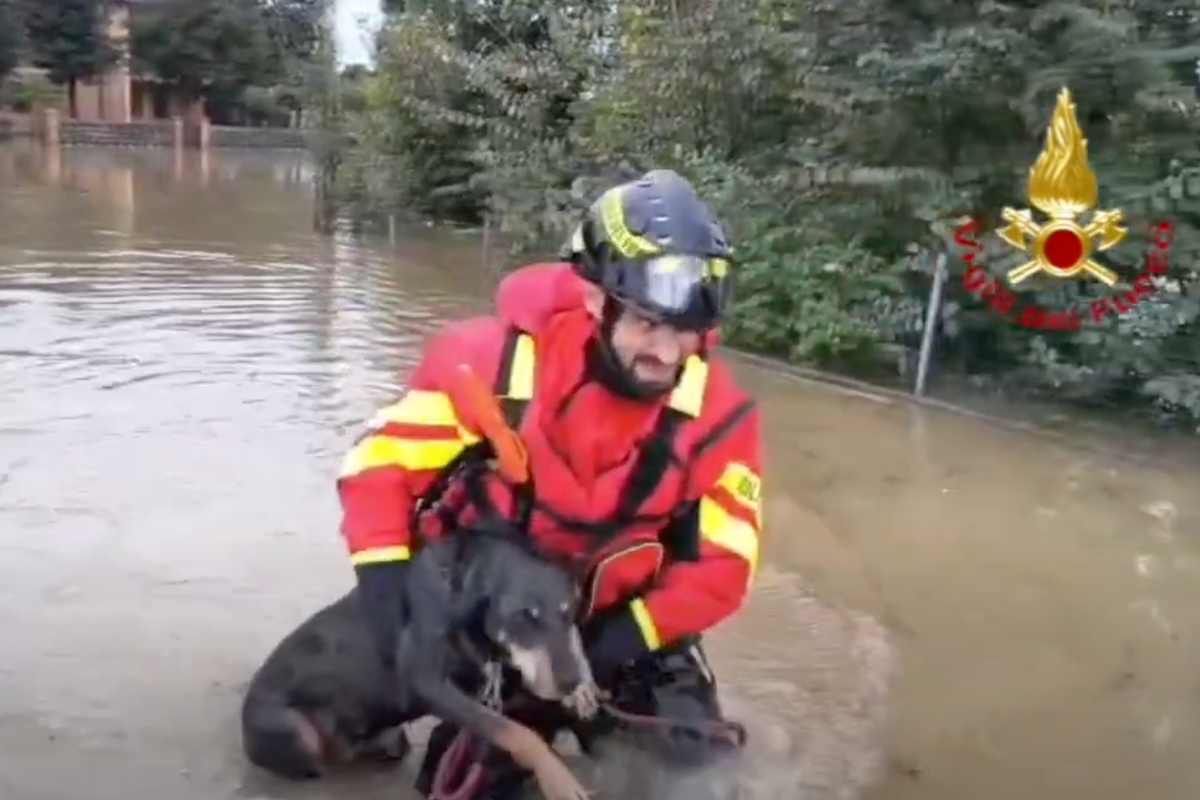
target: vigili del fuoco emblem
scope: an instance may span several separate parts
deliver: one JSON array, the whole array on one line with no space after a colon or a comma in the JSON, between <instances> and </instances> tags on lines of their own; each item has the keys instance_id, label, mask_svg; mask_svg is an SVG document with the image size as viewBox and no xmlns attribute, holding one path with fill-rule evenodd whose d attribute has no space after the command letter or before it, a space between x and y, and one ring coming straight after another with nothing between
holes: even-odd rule
<instances>
[{"instance_id":1,"label":"vigili del fuoco emblem","mask_svg":"<svg viewBox=\"0 0 1200 800\"><path fill-rule=\"evenodd\" d=\"M1159 221L1148 230L1150 241L1143 272L1127 280L1092 256L1120 244L1127 237L1123 211L1116 209L1095 211L1087 221L1080 218L1098 205L1098 181L1088 162L1087 140L1083 138L1069 89L1060 90L1042 151L1029 171L1028 202L1048 218L1045 222L1034 219L1031 209L1002 208L1002 218L1008 224L995 232L1000 239L1031 258L1006 272L1004 279L993 278L986 269L987 251L975 236L981 225L970 217L954 231L954 240L963 250L962 257L967 267L962 279L966 291L987 303L1005 319L1028 329L1071 332L1080 330L1086 319L1097 326L1114 316L1127 314L1157 291L1168 268L1168 254L1174 239L1174 225L1168 220ZM1036 274L1055 280L1092 277L1111 289L1122 283L1122 287L1101 297L1089 292L1085 303L1057 309L1021 301L1022 295L1010 290Z\"/></svg>"},{"instance_id":2,"label":"vigili del fuoco emblem","mask_svg":"<svg viewBox=\"0 0 1200 800\"><path fill-rule=\"evenodd\" d=\"M1007 243L1031 255L1032 259L1008 272L1008 283L1014 286L1038 273L1064 279L1087 273L1110 287L1117 283L1118 275L1090 257L1096 252L1107 250L1120 242L1127 232L1121 225L1124 213L1120 210L1102 210L1093 214L1089 223L1082 226L1077 219L1098 204L1097 179L1088 162L1087 140L1083 138L1069 90L1064 87L1059 94L1048 130L1044 148L1031 169L1028 184L1028 201L1051 219L1043 225L1035 222L1029 209L1016 210L1007 207L1002 210L1003 219L1010 224L996 233Z\"/></svg>"}]
</instances>

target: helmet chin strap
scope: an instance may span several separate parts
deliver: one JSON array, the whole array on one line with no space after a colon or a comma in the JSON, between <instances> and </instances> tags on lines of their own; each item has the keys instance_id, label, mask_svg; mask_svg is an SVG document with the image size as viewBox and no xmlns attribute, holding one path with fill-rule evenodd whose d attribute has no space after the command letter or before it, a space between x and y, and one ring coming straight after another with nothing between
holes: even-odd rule
<instances>
[{"instance_id":1,"label":"helmet chin strap","mask_svg":"<svg viewBox=\"0 0 1200 800\"><path fill-rule=\"evenodd\" d=\"M638 380L632 370L624 366L617 355L612 343L613 331L622 311L620 305L607 295L604 304L598 334L594 341L589 354L589 370L596 379L607 388L620 396L638 400L651 400L667 394L674 389L674 385L664 388L647 386Z\"/></svg>"}]
</instances>

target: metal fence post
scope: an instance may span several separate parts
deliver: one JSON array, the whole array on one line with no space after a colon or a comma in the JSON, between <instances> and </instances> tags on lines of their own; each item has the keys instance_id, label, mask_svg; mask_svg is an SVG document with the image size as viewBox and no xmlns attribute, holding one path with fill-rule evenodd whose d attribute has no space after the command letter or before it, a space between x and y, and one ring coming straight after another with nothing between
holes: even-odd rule
<instances>
[{"instance_id":1,"label":"metal fence post","mask_svg":"<svg viewBox=\"0 0 1200 800\"><path fill-rule=\"evenodd\" d=\"M928 372L928 366L931 355L933 340L933 333L940 308L944 283L946 275L946 256L944 252L940 252L937 256L933 282L927 307L926 315L919 358L918 369L914 394L918 396L923 396Z\"/></svg>"}]
</instances>

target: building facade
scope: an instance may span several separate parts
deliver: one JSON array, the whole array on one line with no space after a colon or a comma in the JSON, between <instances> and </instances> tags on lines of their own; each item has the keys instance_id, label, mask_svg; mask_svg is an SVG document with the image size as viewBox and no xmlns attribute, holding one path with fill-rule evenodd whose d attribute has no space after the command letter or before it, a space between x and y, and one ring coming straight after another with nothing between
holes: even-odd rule
<instances>
[{"instance_id":1,"label":"building facade","mask_svg":"<svg viewBox=\"0 0 1200 800\"><path fill-rule=\"evenodd\" d=\"M132 70L130 54L130 32L132 19L140 10L163 4L168 0L117 0L110 2L106 30L111 43L116 47L121 56L108 71L89 80L81 80L76 83L74 117L81 121L100 121L114 123L127 123L139 120L169 119L177 116L197 120L204 115L203 101L189 104L180 99L174 91L151 75L135 74Z\"/></svg>"}]
</instances>

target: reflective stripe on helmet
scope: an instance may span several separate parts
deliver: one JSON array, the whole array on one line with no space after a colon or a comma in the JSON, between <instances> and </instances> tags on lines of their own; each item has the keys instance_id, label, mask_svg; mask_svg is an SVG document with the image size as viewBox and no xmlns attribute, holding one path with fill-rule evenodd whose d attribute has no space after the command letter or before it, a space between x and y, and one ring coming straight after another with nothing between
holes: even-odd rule
<instances>
[{"instance_id":1,"label":"reflective stripe on helmet","mask_svg":"<svg viewBox=\"0 0 1200 800\"><path fill-rule=\"evenodd\" d=\"M623 191L619 189L612 189L604 197L601 204L601 217L609 242L626 258L635 259L657 254L661 252L661 248L644 237L632 233L627 226L624 215Z\"/></svg>"}]
</instances>

